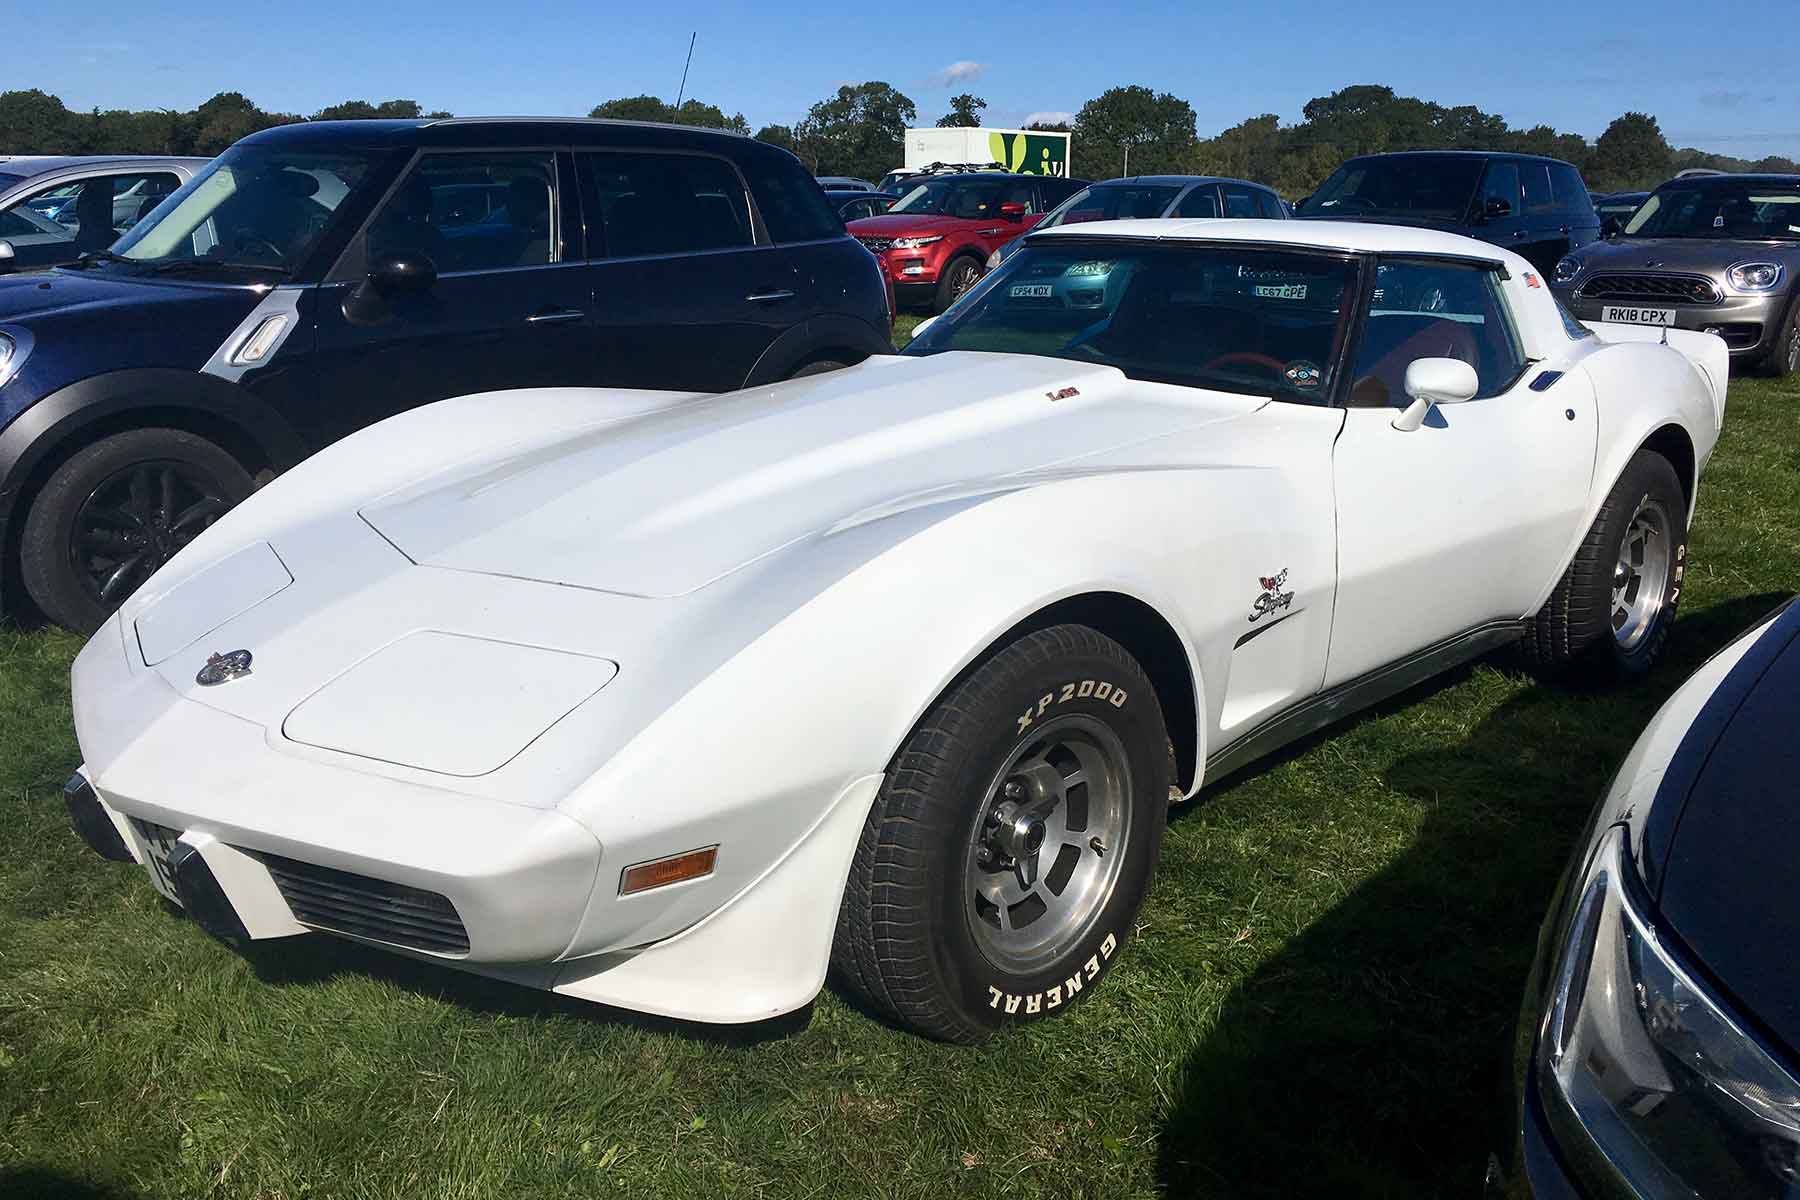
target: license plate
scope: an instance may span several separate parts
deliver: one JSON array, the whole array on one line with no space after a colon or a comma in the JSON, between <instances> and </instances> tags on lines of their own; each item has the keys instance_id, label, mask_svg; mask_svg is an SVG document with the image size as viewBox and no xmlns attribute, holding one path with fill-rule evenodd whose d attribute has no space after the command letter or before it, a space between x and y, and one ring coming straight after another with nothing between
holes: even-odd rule
<instances>
[{"instance_id":1,"label":"license plate","mask_svg":"<svg viewBox=\"0 0 1800 1200\"><path fill-rule=\"evenodd\" d=\"M168 866L168 861L180 836L177 831L146 821L135 821L136 827L144 842L146 850L146 861L153 884L167 899L179 904L179 898L174 886Z\"/></svg>"},{"instance_id":2,"label":"license plate","mask_svg":"<svg viewBox=\"0 0 1800 1200\"><path fill-rule=\"evenodd\" d=\"M1020 284L1011 286L1009 294L1013 298L1029 298L1033 299L1050 298L1053 294L1053 286L1046 284Z\"/></svg>"},{"instance_id":3,"label":"license plate","mask_svg":"<svg viewBox=\"0 0 1800 1200\"><path fill-rule=\"evenodd\" d=\"M1291 284L1289 285L1254 285L1251 290L1254 297L1275 299L1304 300L1307 296L1307 284Z\"/></svg>"},{"instance_id":4,"label":"license plate","mask_svg":"<svg viewBox=\"0 0 1800 1200\"><path fill-rule=\"evenodd\" d=\"M1672 326L1675 322L1675 309L1620 306L1609 306L1603 307L1602 322L1642 324L1661 326Z\"/></svg>"}]
</instances>

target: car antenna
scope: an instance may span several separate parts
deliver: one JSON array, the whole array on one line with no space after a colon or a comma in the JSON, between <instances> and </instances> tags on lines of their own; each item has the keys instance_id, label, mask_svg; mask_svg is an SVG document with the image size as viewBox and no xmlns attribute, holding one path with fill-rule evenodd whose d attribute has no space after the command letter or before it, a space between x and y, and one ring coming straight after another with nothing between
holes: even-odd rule
<instances>
[{"instance_id":1,"label":"car antenna","mask_svg":"<svg viewBox=\"0 0 1800 1200\"><path fill-rule=\"evenodd\" d=\"M682 78L678 93L678 98L675 108L679 112L685 93L685 83L691 62L694 45L697 40L697 30L691 34L690 45L684 65Z\"/></svg>"}]
</instances>

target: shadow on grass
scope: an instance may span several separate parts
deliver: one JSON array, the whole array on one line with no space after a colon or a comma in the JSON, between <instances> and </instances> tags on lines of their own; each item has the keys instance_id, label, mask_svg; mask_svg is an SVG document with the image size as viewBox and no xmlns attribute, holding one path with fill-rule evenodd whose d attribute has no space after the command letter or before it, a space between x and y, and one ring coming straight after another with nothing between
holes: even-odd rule
<instances>
[{"instance_id":1,"label":"shadow on grass","mask_svg":"<svg viewBox=\"0 0 1800 1200\"><path fill-rule=\"evenodd\" d=\"M251 944L242 954L261 982L272 986L311 985L349 974L377 980L481 1014L515 1017L564 1017L585 1022L603 1022L725 1047L751 1046L788 1037L808 1027L813 1006L767 1020L739 1025L713 1025L654 1016L569 997L506 981L472 974L324 934L309 934Z\"/></svg>"},{"instance_id":2,"label":"shadow on grass","mask_svg":"<svg viewBox=\"0 0 1800 1200\"><path fill-rule=\"evenodd\" d=\"M129 1200L137 1194L117 1185L42 1167L28 1165L0 1166L0 1195L10 1200Z\"/></svg>"},{"instance_id":3,"label":"shadow on grass","mask_svg":"<svg viewBox=\"0 0 1800 1200\"><path fill-rule=\"evenodd\" d=\"M1478 1195L1488 1150L1508 1148L1512 1029L1545 905L1589 812L1614 769L1658 706L1703 661L1787 597L1770 595L1731 601L1680 618L1667 659L1648 680L1602 691L1538 683L1492 712L1460 746L1428 748L1396 760L1386 775L1387 786L1430 806L1418 836L1400 859L1368 880L1279 951L1227 998L1212 1034L1190 1055L1160 1134L1158 1177L1169 1196Z\"/></svg>"}]
</instances>

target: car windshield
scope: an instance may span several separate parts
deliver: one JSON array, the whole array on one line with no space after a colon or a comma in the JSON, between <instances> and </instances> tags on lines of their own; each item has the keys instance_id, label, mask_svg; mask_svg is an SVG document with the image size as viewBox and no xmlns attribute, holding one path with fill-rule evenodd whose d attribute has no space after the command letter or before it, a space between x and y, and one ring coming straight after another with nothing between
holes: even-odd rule
<instances>
[{"instance_id":1,"label":"car windshield","mask_svg":"<svg viewBox=\"0 0 1800 1200\"><path fill-rule=\"evenodd\" d=\"M1661 237L1800 240L1800 181L1771 183L1723 179L1695 180L1661 187L1646 200L1622 231L1626 237Z\"/></svg>"},{"instance_id":2,"label":"car windshield","mask_svg":"<svg viewBox=\"0 0 1800 1200\"><path fill-rule=\"evenodd\" d=\"M1106 184L1082 188L1049 213L1038 228L1089 221L1137 218L1153 218L1162 216L1181 189L1172 185L1141 185Z\"/></svg>"},{"instance_id":3,"label":"car windshield","mask_svg":"<svg viewBox=\"0 0 1800 1200\"><path fill-rule=\"evenodd\" d=\"M347 196L366 178L374 161L372 155L352 152L300 152L253 145L229 149L118 242L112 250L120 259L158 269L190 265L195 271L245 269L292 275L319 241Z\"/></svg>"},{"instance_id":4,"label":"car windshield","mask_svg":"<svg viewBox=\"0 0 1800 1200\"><path fill-rule=\"evenodd\" d=\"M1400 156L1351 160L1339 168L1298 209L1297 216L1344 219L1398 217L1447 222L1460 222L1467 214L1485 163L1477 157Z\"/></svg>"},{"instance_id":5,"label":"car windshield","mask_svg":"<svg viewBox=\"0 0 1800 1200\"><path fill-rule=\"evenodd\" d=\"M1350 260L1325 254L1248 245L1147 245L1133 241L1052 236L1030 242L915 338L902 353L918 356L958 350L1026 354L1114 366L1133 378L1320 404L1330 395L1332 363L1355 266Z\"/></svg>"},{"instance_id":6,"label":"car windshield","mask_svg":"<svg viewBox=\"0 0 1800 1200\"><path fill-rule=\"evenodd\" d=\"M890 215L943 215L973 219L991 218L999 215L999 206L1009 182L1004 179L979 180L940 178L919 182L888 210Z\"/></svg>"}]
</instances>

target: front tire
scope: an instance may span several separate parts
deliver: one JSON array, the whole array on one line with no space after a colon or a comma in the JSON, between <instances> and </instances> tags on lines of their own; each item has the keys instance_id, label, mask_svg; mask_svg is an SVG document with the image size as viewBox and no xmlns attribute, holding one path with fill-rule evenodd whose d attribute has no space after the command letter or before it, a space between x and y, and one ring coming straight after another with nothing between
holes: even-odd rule
<instances>
[{"instance_id":1,"label":"front tire","mask_svg":"<svg viewBox=\"0 0 1800 1200\"><path fill-rule=\"evenodd\" d=\"M20 573L29 596L48 619L77 632L91 633L165 562L254 489L251 477L231 455L211 442L184 431L156 427L116 433L82 449L59 466L33 500L21 534Z\"/></svg>"},{"instance_id":2,"label":"front tire","mask_svg":"<svg viewBox=\"0 0 1800 1200\"><path fill-rule=\"evenodd\" d=\"M1775 342L1768 351L1761 364L1761 373L1771 378L1781 378L1800 371L1800 293L1789 303L1786 318L1778 332Z\"/></svg>"},{"instance_id":3,"label":"front tire","mask_svg":"<svg viewBox=\"0 0 1800 1200\"><path fill-rule=\"evenodd\" d=\"M858 843L841 908L832 958L841 980L879 1012L931 1037L965 1044L983 1040L1006 1023L1050 1017L1089 991L1116 960L1151 881L1168 809L1170 763L1161 709L1145 672L1119 644L1085 625L1059 625L1028 634L1000 649L937 701L899 750Z\"/></svg>"},{"instance_id":4,"label":"front tire","mask_svg":"<svg viewBox=\"0 0 1800 1200\"><path fill-rule=\"evenodd\" d=\"M966 255L954 258L944 269L939 280L933 311L940 315L978 283L984 273L982 264L974 258Z\"/></svg>"},{"instance_id":5,"label":"front tire","mask_svg":"<svg viewBox=\"0 0 1800 1200\"><path fill-rule=\"evenodd\" d=\"M1528 626L1522 649L1530 661L1548 667L1573 667L1603 678L1634 677L1646 673L1663 654L1680 599L1687 558L1687 506L1679 478L1667 458L1642 448L1632 458L1604 502L1561 582Z\"/></svg>"}]
</instances>

